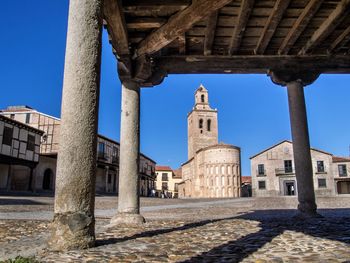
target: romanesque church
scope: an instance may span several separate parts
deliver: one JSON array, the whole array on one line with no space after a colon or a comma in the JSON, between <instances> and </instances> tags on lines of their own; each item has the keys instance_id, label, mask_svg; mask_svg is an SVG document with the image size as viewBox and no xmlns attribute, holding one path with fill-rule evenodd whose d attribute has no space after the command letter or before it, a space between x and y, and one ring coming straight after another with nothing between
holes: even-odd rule
<instances>
[{"instance_id":1,"label":"romanesque church","mask_svg":"<svg viewBox=\"0 0 350 263\"><path fill-rule=\"evenodd\" d=\"M240 197L241 175L240 151L239 147L223 143L218 143L218 111L210 107L208 94L208 90L201 84L195 93L195 105L191 112L187 115L188 137L188 160L182 166L182 176L183 180L179 185L179 197L210 197L214 198L223 197Z\"/></svg>"}]
</instances>

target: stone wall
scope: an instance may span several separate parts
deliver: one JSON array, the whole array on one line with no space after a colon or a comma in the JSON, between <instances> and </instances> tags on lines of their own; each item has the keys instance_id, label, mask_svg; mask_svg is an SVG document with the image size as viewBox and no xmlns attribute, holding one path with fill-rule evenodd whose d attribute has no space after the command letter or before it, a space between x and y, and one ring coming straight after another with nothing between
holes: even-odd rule
<instances>
[{"instance_id":1,"label":"stone wall","mask_svg":"<svg viewBox=\"0 0 350 263\"><path fill-rule=\"evenodd\" d=\"M229 145L219 144L220 145L211 146L203 149L198 152L192 160L182 166L184 185L180 188L185 190L185 197L211 197L215 198L222 197L240 197L241 178L240 159L240 148ZM183 195L179 189L179 191L182 197Z\"/></svg>"}]
</instances>

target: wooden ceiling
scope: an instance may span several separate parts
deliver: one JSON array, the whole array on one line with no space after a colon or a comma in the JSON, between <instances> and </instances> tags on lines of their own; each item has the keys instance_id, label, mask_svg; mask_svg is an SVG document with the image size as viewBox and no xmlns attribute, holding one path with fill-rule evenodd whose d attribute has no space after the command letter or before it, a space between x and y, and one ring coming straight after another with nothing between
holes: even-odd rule
<instances>
[{"instance_id":1,"label":"wooden ceiling","mask_svg":"<svg viewBox=\"0 0 350 263\"><path fill-rule=\"evenodd\" d=\"M287 69L314 70L323 73L350 73L350 0L212 0L105 0L104 9L104 21L110 37L111 44L119 62L119 73L121 77L132 78L147 85L154 85L160 82L162 77L167 74L185 73L265 73L270 70L283 68Z\"/></svg>"}]
</instances>

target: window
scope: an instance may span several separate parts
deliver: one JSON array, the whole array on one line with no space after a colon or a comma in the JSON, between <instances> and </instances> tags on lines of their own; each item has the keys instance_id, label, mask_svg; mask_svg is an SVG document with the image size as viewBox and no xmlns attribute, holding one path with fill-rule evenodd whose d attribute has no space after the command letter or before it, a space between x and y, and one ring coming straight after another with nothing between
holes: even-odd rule
<instances>
[{"instance_id":1,"label":"window","mask_svg":"<svg viewBox=\"0 0 350 263\"><path fill-rule=\"evenodd\" d=\"M110 174L108 174L107 182L108 181L107 183L110 184L112 183L112 175Z\"/></svg>"},{"instance_id":2,"label":"window","mask_svg":"<svg viewBox=\"0 0 350 263\"><path fill-rule=\"evenodd\" d=\"M175 191L178 191L178 183L175 183L174 188Z\"/></svg>"},{"instance_id":3,"label":"window","mask_svg":"<svg viewBox=\"0 0 350 263\"><path fill-rule=\"evenodd\" d=\"M113 157L117 157L118 155L118 148L117 147L113 147Z\"/></svg>"},{"instance_id":4,"label":"window","mask_svg":"<svg viewBox=\"0 0 350 263\"><path fill-rule=\"evenodd\" d=\"M199 128L202 129L203 127L203 119L200 119L199 122Z\"/></svg>"},{"instance_id":5,"label":"window","mask_svg":"<svg viewBox=\"0 0 350 263\"><path fill-rule=\"evenodd\" d=\"M347 169L345 164L340 164L342 165L338 165L339 176L343 177L347 176Z\"/></svg>"},{"instance_id":6,"label":"window","mask_svg":"<svg viewBox=\"0 0 350 263\"><path fill-rule=\"evenodd\" d=\"M113 147L112 156L112 161L113 163L117 163L118 161L118 148L117 147Z\"/></svg>"},{"instance_id":7,"label":"window","mask_svg":"<svg viewBox=\"0 0 350 263\"><path fill-rule=\"evenodd\" d=\"M168 174L166 173L162 173L162 181L168 181Z\"/></svg>"},{"instance_id":8,"label":"window","mask_svg":"<svg viewBox=\"0 0 350 263\"><path fill-rule=\"evenodd\" d=\"M35 149L35 136L31 135L28 134L27 149L29 151L34 151Z\"/></svg>"},{"instance_id":9,"label":"window","mask_svg":"<svg viewBox=\"0 0 350 263\"><path fill-rule=\"evenodd\" d=\"M263 190L266 189L266 182L264 181L258 181L258 188L259 190Z\"/></svg>"},{"instance_id":10,"label":"window","mask_svg":"<svg viewBox=\"0 0 350 263\"><path fill-rule=\"evenodd\" d=\"M104 158L105 148L105 144L103 142L99 142L98 145L98 157L100 158Z\"/></svg>"},{"instance_id":11,"label":"window","mask_svg":"<svg viewBox=\"0 0 350 263\"><path fill-rule=\"evenodd\" d=\"M285 173L292 173L293 171L292 164L292 160L285 160L284 163Z\"/></svg>"},{"instance_id":12,"label":"window","mask_svg":"<svg viewBox=\"0 0 350 263\"><path fill-rule=\"evenodd\" d=\"M258 164L258 175L261 176L265 175L265 173L264 164Z\"/></svg>"},{"instance_id":13,"label":"window","mask_svg":"<svg viewBox=\"0 0 350 263\"><path fill-rule=\"evenodd\" d=\"M201 98L201 102L204 103L205 101L205 97L202 93Z\"/></svg>"},{"instance_id":14,"label":"window","mask_svg":"<svg viewBox=\"0 0 350 263\"><path fill-rule=\"evenodd\" d=\"M318 179L318 188L326 188L327 187L326 183L326 179L322 178L323 179Z\"/></svg>"},{"instance_id":15,"label":"window","mask_svg":"<svg viewBox=\"0 0 350 263\"><path fill-rule=\"evenodd\" d=\"M211 129L211 121L209 118L207 121L207 131L210 131Z\"/></svg>"},{"instance_id":16,"label":"window","mask_svg":"<svg viewBox=\"0 0 350 263\"><path fill-rule=\"evenodd\" d=\"M324 163L323 161L317 161L317 172L321 173L325 172Z\"/></svg>"},{"instance_id":17,"label":"window","mask_svg":"<svg viewBox=\"0 0 350 263\"><path fill-rule=\"evenodd\" d=\"M168 183L167 182L163 182L162 184L162 188L163 192L164 190L168 190Z\"/></svg>"},{"instance_id":18,"label":"window","mask_svg":"<svg viewBox=\"0 0 350 263\"><path fill-rule=\"evenodd\" d=\"M25 122L26 124L30 123L30 113L28 113L26 114L26 118Z\"/></svg>"},{"instance_id":19,"label":"window","mask_svg":"<svg viewBox=\"0 0 350 263\"><path fill-rule=\"evenodd\" d=\"M13 128L8 127L4 127L3 140L2 144L12 146L13 130Z\"/></svg>"}]
</instances>

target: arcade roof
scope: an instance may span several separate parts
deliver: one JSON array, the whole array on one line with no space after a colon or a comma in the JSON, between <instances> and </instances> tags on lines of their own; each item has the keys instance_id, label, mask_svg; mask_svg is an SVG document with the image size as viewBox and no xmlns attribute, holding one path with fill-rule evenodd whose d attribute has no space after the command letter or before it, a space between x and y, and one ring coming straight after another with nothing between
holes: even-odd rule
<instances>
[{"instance_id":1,"label":"arcade roof","mask_svg":"<svg viewBox=\"0 0 350 263\"><path fill-rule=\"evenodd\" d=\"M313 70L326 73L350 73L350 0L226 0L137 0L131 1L105 0L104 13L104 22L109 34L113 50L119 61L119 75L129 77L145 83L156 84L167 74L178 73L265 73L269 70L284 69Z\"/></svg>"}]
</instances>

